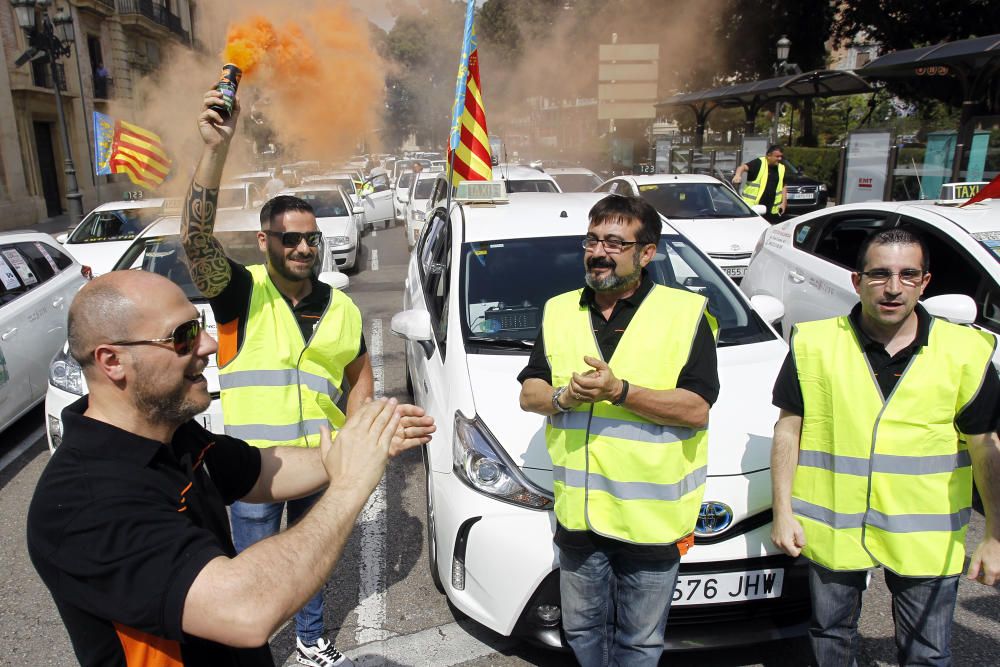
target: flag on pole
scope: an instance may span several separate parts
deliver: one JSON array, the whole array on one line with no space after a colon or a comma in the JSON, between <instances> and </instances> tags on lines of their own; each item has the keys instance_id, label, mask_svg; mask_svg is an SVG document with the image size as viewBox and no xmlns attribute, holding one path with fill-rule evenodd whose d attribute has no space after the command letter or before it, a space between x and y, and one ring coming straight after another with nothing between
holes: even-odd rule
<instances>
[{"instance_id":1,"label":"flag on pole","mask_svg":"<svg viewBox=\"0 0 1000 667\"><path fill-rule=\"evenodd\" d=\"M469 0L466 13L465 37L456 85L456 96L453 109L451 133L449 141L449 164L451 168L451 181L455 185L464 180L492 180L492 166L489 139L481 88L478 57L478 44L474 24L474 14L475 0Z\"/></svg>"},{"instance_id":2,"label":"flag on pole","mask_svg":"<svg viewBox=\"0 0 1000 667\"><path fill-rule=\"evenodd\" d=\"M970 199L959 206L962 207L988 199L1000 198L1000 176L997 176Z\"/></svg>"},{"instance_id":3,"label":"flag on pole","mask_svg":"<svg viewBox=\"0 0 1000 667\"><path fill-rule=\"evenodd\" d=\"M94 111L95 143L95 167L97 175L125 173L132 182L140 187L153 188L161 184L169 173L172 163L166 152L161 139L157 134L133 124L121 120L115 121L108 116Z\"/></svg>"}]
</instances>

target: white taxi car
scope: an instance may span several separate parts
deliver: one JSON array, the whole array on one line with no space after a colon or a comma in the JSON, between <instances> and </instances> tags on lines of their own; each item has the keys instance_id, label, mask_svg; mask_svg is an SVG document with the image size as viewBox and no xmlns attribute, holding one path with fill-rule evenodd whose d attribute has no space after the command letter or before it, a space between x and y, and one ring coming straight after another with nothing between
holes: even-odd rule
<instances>
[{"instance_id":1,"label":"white taxi car","mask_svg":"<svg viewBox=\"0 0 1000 667\"><path fill-rule=\"evenodd\" d=\"M493 179L504 181L508 193L558 193L562 191L556 180L549 174L536 168L520 165L502 163L492 168Z\"/></svg>"},{"instance_id":2,"label":"white taxi car","mask_svg":"<svg viewBox=\"0 0 1000 667\"><path fill-rule=\"evenodd\" d=\"M404 216L405 232L408 248L412 249L424 225L426 218L426 211L432 196L438 176L444 177L444 172L420 172L412 182L407 202L404 207Z\"/></svg>"},{"instance_id":3,"label":"white taxi car","mask_svg":"<svg viewBox=\"0 0 1000 667\"><path fill-rule=\"evenodd\" d=\"M539 329L544 303L552 296L583 284L583 240L591 207L602 194L505 194L502 181L460 184L450 216L441 207L433 209L408 266L403 310L392 318L391 331L405 339L407 379L416 402L434 417L438 431L425 450L429 557L434 581L460 611L501 634L524 636L550 646L561 646L558 560L553 543L552 464L546 448L544 417L520 410L517 375L524 367ZM695 545L684 558L666 637L669 648L690 648L765 641L802 633L809 615L807 580L802 562L784 556L770 542L771 504L769 462L772 429L778 410L770 405L771 386L788 348L766 322L781 317L781 304L765 297L751 304L689 240L665 225L659 252L649 268L655 282L705 294L720 325L719 344L720 397L711 412L708 482ZM476 202L467 197L474 191L481 193Z\"/></svg>"},{"instance_id":4,"label":"white taxi car","mask_svg":"<svg viewBox=\"0 0 1000 667\"><path fill-rule=\"evenodd\" d=\"M69 305L77 291L89 278L89 270L63 251L53 238L47 234L30 232L5 232L0 235L0 432L44 399L48 364L66 339L66 320Z\"/></svg>"},{"instance_id":5,"label":"white taxi car","mask_svg":"<svg viewBox=\"0 0 1000 667\"><path fill-rule=\"evenodd\" d=\"M786 338L795 323L846 314L859 300L850 280L861 244L869 234L877 230L900 226L911 228L923 237L928 247L932 277L923 297L926 307L933 313L959 323L971 323L1000 337L1000 200L988 200L962 208L955 202L871 202L830 207L786 221L767 229L760 240L741 288L748 296L767 295L779 299L786 305L781 327Z\"/></svg>"},{"instance_id":6,"label":"white taxi car","mask_svg":"<svg viewBox=\"0 0 1000 667\"><path fill-rule=\"evenodd\" d=\"M622 176L609 179L595 191L642 197L657 209L670 225L688 238L705 253L730 277L737 281L743 277L756 242L769 224L758 214L764 212L764 208L752 209L726 184L711 176L692 174L660 174L641 176Z\"/></svg>"},{"instance_id":7,"label":"white taxi car","mask_svg":"<svg viewBox=\"0 0 1000 667\"><path fill-rule=\"evenodd\" d=\"M207 332L218 338L212 308L193 283L179 235L181 222L179 216L164 217L146 229L125 252L114 266L114 270L140 270L153 271L168 278L180 287L205 318ZM65 331L61 331L61 338L55 349L62 348L51 361L48 370L48 387L45 396L46 427L50 452L62 442L62 410L88 392L80 365L68 353ZM215 236L221 243L228 257L243 264L259 263L264 259L257 242L257 233L260 228L259 215L256 211L224 212L218 214L215 226ZM213 354L204 373L212 399L208 409L196 418L208 429L221 432L223 426L216 359ZM319 279L338 289L344 289L350 280L337 271L330 252L324 248L320 254Z\"/></svg>"},{"instance_id":8,"label":"white taxi car","mask_svg":"<svg viewBox=\"0 0 1000 667\"><path fill-rule=\"evenodd\" d=\"M355 219L364 212L360 206L355 206L346 192L339 186L330 185L320 186L309 185L286 189L280 192L281 195L291 195L305 200L313 207L318 227L322 231L327 249L338 268L346 271L356 269L361 246L360 236Z\"/></svg>"},{"instance_id":9,"label":"white taxi car","mask_svg":"<svg viewBox=\"0 0 1000 667\"><path fill-rule=\"evenodd\" d=\"M603 179L591 170L579 167L546 167L545 172L554 178L563 192L592 192L603 183Z\"/></svg>"},{"instance_id":10,"label":"white taxi car","mask_svg":"<svg viewBox=\"0 0 1000 667\"><path fill-rule=\"evenodd\" d=\"M140 232L158 218L171 213L179 213L182 202L178 199L151 198L131 201L114 201L99 205L85 217L71 232L55 237L81 263L90 267L95 276L107 273Z\"/></svg>"}]
</instances>

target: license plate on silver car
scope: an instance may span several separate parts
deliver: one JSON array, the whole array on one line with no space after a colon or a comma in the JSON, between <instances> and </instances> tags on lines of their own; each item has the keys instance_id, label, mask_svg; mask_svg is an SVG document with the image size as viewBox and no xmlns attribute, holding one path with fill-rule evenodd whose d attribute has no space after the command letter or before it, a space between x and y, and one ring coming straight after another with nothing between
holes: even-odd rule
<instances>
[{"instance_id":1,"label":"license plate on silver car","mask_svg":"<svg viewBox=\"0 0 1000 667\"><path fill-rule=\"evenodd\" d=\"M790 200L797 200L812 199L816 196L811 193L795 193L787 195Z\"/></svg>"},{"instance_id":2,"label":"license plate on silver car","mask_svg":"<svg viewBox=\"0 0 1000 667\"><path fill-rule=\"evenodd\" d=\"M674 592L672 605L686 605L726 603L763 599L777 598L781 596L783 581L783 569L767 569L744 572L730 572L700 575L679 575Z\"/></svg>"},{"instance_id":3,"label":"license plate on silver car","mask_svg":"<svg viewBox=\"0 0 1000 667\"><path fill-rule=\"evenodd\" d=\"M745 274L746 268L745 266L730 266L728 267L723 267L723 271L727 276L732 277L742 278Z\"/></svg>"}]
</instances>

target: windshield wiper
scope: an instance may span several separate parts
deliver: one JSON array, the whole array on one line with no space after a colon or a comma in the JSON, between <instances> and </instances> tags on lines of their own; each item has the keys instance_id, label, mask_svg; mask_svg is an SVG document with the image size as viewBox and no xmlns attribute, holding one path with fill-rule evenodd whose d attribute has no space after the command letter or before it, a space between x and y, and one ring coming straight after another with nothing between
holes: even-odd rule
<instances>
[{"instance_id":1,"label":"windshield wiper","mask_svg":"<svg viewBox=\"0 0 1000 667\"><path fill-rule=\"evenodd\" d=\"M466 337L467 342L479 345L519 349L532 349L534 345L534 340L518 339L505 339L471 335Z\"/></svg>"}]
</instances>

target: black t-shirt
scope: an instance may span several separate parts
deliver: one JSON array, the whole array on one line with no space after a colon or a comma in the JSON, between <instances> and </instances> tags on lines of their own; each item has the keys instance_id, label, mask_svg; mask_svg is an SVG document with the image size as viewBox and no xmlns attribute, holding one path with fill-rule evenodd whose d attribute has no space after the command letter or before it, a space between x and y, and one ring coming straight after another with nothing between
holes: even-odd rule
<instances>
[{"instance_id":1,"label":"black t-shirt","mask_svg":"<svg viewBox=\"0 0 1000 667\"><path fill-rule=\"evenodd\" d=\"M237 333L236 350L241 346L245 335L245 330L253 284L252 276L245 266L227 258L231 268L231 280L219 295L209 300L218 326L236 321ZM289 298L282 295L296 319L304 340L309 341L313 331L329 304L332 287L312 277L312 291L297 304L293 306ZM357 359L367 352L363 330Z\"/></svg>"},{"instance_id":2,"label":"black t-shirt","mask_svg":"<svg viewBox=\"0 0 1000 667\"><path fill-rule=\"evenodd\" d=\"M769 212L774 203L779 178L778 165L768 165L768 173L765 185L759 204L767 207ZM748 163L747 182L755 180L758 176L762 165L766 163L766 158L758 158Z\"/></svg>"},{"instance_id":3,"label":"black t-shirt","mask_svg":"<svg viewBox=\"0 0 1000 667\"><path fill-rule=\"evenodd\" d=\"M235 648L185 634L182 629L183 606L192 582L209 561L218 557L235 557L225 506L246 495L257 481L261 466L259 450L237 439L210 433L191 420L179 428L169 446L84 416L89 401L86 396L63 410L64 438L39 479L27 516L27 541L30 558L53 597L82 666L126 666L126 653L153 646L191 667L250 667L274 665L268 645L252 649Z\"/></svg>"},{"instance_id":4,"label":"black t-shirt","mask_svg":"<svg viewBox=\"0 0 1000 667\"><path fill-rule=\"evenodd\" d=\"M850 311L849 320L875 376L883 397L889 397L913 356L923 347L928 344L932 317L922 305L918 304L915 309L918 319L917 333L911 344L890 357L884 346L867 335L861 327L861 304L859 303ZM967 435L978 435L994 431L1000 426L1000 379L991 364L985 375L980 390L972 401L955 419L958 430ZM799 416L804 416L804 403L793 354L790 349L777 376L771 402L777 407Z\"/></svg>"},{"instance_id":5,"label":"black t-shirt","mask_svg":"<svg viewBox=\"0 0 1000 667\"><path fill-rule=\"evenodd\" d=\"M603 358L610 360L626 329L643 301L656 284L644 269L642 281L633 295L616 303L609 319L605 320L594 299L594 290L585 286L579 304L589 306L594 334ZM707 318L703 317L699 324L688 360L678 376L677 387L697 393L711 406L718 399L719 387L715 338ZM568 549L618 551L639 559L662 560L676 557L680 554L676 545L636 545L608 538L589 531L569 531L557 522L554 540L559 548ZM521 383L530 378L541 379L551 384L552 372L545 354L543 335L540 329L536 339L527 365L517 377Z\"/></svg>"}]
</instances>

